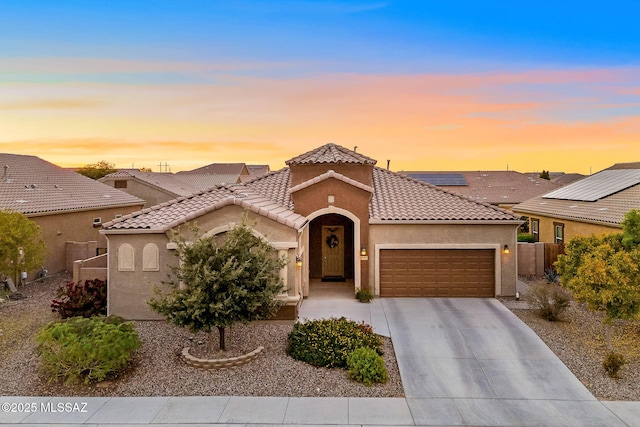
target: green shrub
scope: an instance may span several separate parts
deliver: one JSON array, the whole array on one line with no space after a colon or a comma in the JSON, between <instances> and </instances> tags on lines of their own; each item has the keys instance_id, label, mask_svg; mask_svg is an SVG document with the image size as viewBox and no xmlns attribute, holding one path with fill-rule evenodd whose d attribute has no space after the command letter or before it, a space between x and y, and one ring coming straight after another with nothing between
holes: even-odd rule
<instances>
[{"instance_id":1,"label":"green shrub","mask_svg":"<svg viewBox=\"0 0 640 427\"><path fill-rule=\"evenodd\" d=\"M72 317L90 317L98 315L106 315L107 309L107 285L105 281L96 279L94 280L87 280L82 284L69 281L57 289L56 296L51 305L52 312L57 312L64 319Z\"/></svg>"},{"instance_id":2,"label":"green shrub","mask_svg":"<svg viewBox=\"0 0 640 427\"><path fill-rule=\"evenodd\" d=\"M303 361L312 365L332 368L336 367L345 368L347 364L347 358L349 354L359 347L368 347L382 355L382 342L380 337L374 334L371 326L342 318L335 318L314 320L295 324L288 338L288 354L295 359Z\"/></svg>"},{"instance_id":3,"label":"green shrub","mask_svg":"<svg viewBox=\"0 0 640 427\"><path fill-rule=\"evenodd\" d=\"M132 351L140 347L140 341L132 323L126 322L121 318L115 316L86 318L78 317L59 322L51 322L40 330L37 337L38 347L41 357L43 371L50 381L63 380L65 384L82 380L86 383L104 380L108 374L116 372L126 367L131 358Z\"/></svg>"},{"instance_id":4,"label":"green shrub","mask_svg":"<svg viewBox=\"0 0 640 427\"><path fill-rule=\"evenodd\" d=\"M385 383L388 379L387 371L384 365L384 359L373 349L365 347L360 347L355 350L348 356L347 360L348 374L350 379L357 381L369 386L375 383Z\"/></svg>"},{"instance_id":5,"label":"green shrub","mask_svg":"<svg viewBox=\"0 0 640 427\"><path fill-rule=\"evenodd\" d=\"M518 233L517 238L517 240L518 242L535 243L535 237L532 235L528 233Z\"/></svg>"},{"instance_id":6,"label":"green shrub","mask_svg":"<svg viewBox=\"0 0 640 427\"><path fill-rule=\"evenodd\" d=\"M540 316L545 319L551 321L557 321L569 305L571 298L570 292L565 289L553 284L541 283L532 286L525 298L527 302L537 309Z\"/></svg>"},{"instance_id":7,"label":"green shrub","mask_svg":"<svg viewBox=\"0 0 640 427\"><path fill-rule=\"evenodd\" d=\"M371 292L368 288L364 288L359 290L358 290L355 295L358 300L363 303L367 303L373 300L374 298L373 294Z\"/></svg>"},{"instance_id":8,"label":"green shrub","mask_svg":"<svg viewBox=\"0 0 640 427\"><path fill-rule=\"evenodd\" d=\"M612 378L618 378L618 373L622 366L627 363L626 360L622 354L611 351L607 356L603 362L603 366L607 374Z\"/></svg>"}]
</instances>

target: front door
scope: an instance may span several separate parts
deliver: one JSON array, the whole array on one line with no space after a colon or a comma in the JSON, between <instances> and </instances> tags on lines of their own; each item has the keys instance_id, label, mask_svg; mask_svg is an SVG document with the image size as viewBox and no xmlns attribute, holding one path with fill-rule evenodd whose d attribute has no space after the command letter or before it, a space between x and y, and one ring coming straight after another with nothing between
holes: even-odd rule
<instances>
[{"instance_id":1,"label":"front door","mask_svg":"<svg viewBox=\"0 0 640 427\"><path fill-rule=\"evenodd\" d=\"M343 226L330 226L322 225L322 277L344 277L344 230Z\"/></svg>"}]
</instances>

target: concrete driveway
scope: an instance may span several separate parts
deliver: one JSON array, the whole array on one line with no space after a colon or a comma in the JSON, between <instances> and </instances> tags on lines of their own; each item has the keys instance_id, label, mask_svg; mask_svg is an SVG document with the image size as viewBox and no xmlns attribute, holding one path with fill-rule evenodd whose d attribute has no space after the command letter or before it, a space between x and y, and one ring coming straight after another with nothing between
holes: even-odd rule
<instances>
[{"instance_id":1,"label":"concrete driveway","mask_svg":"<svg viewBox=\"0 0 640 427\"><path fill-rule=\"evenodd\" d=\"M494 299L413 299L380 299L393 342L408 404L416 424L433 425L559 425L605 425L610 426L625 425L593 396L532 330L498 301Z\"/></svg>"}]
</instances>

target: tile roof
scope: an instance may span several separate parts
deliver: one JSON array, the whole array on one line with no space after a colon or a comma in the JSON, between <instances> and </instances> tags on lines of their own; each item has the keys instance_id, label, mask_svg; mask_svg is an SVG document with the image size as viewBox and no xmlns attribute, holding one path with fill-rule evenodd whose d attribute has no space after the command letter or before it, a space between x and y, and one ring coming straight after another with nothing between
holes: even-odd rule
<instances>
[{"instance_id":1,"label":"tile roof","mask_svg":"<svg viewBox=\"0 0 640 427\"><path fill-rule=\"evenodd\" d=\"M42 214L141 205L145 204L143 200L119 190L69 170L60 167L34 156L0 153L0 209L11 210L21 212L28 216Z\"/></svg>"},{"instance_id":2,"label":"tile roof","mask_svg":"<svg viewBox=\"0 0 640 427\"><path fill-rule=\"evenodd\" d=\"M218 186L186 197L182 197L133 213L103 224L104 229L108 230L147 230L163 232L213 211L229 205L236 205L252 211L295 229L299 229L307 222L306 218L241 185L233 186Z\"/></svg>"},{"instance_id":3,"label":"tile roof","mask_svg":"<svg viewBox=\"0 0 640 427\"><path fill-rule=\"evenodd\" d=\"M147 172L136 169L123 169L106 176L99 181L103 182L111 179L124 178L133 178L149 185L165 191L176 196L186 196L212 187L216 185L238 183L238 175L206 174L186 174L182 175L170 173Z\"/></svg>"},{"instance_id":4,"label":"tile roof","mask_svg":"<svg viewBox=\"0 0 640 427\"><path fill-rule=\"evenodd\" d=\"M368 192L374 193L372 192L374 191L373 187L366 185L360 182L332 170L326 172L311 179L301 183L289 189L288 192L292 194L303 189L330 178L333 178L339 180Z\"/></svg>"},{"instance_id":5,"label":"tile roof","mask_svg":"<svg viewBox=\"0 0 640 427\"><path fill-rule=\"evenodd\" d=\"M488 204L470 200L454 193L406 176L380 168L374 167L373 174L374 193L370 205L370 218L378 220L501 220L513 221L519 218L505 210Z\"/></svg>"},{"instance_id":6,"label":"tile roof","mask_svg":"<svg viewBox=\"0 0 640 427\"><path fill-rule=\"evenodd\" d=\"M600 172L577 181L562 188L562 198L550 198L556 191L530 199L513 207L514 211L529 215L540 215L586 222L619 226L627 212L632 209L640 209L640 183L637 178L635 184L627 185L617 191L601 191L603 183L610 183L614 186L624 182L634 171L640 172L640 163L628 163L615 165ZM585 195L594 200L572 200L571 198L581 198L585 199Z\"/></svg>"},{"instance_id":7,"label":"tile roof","mask_svg":"<svg viewBox=\"0 0 640 427\"><path fill-rule=\"evenodd\" d=\"M514 171L469 171L447 172L431 172L409 171L401 174L418 174L422 173L435 174L459 174L463 176L468 185L437 186L476 201L493 204L508 205L520 203L531 198L551 191L561 187L561 185L547 180Z\"/></svg>"},{"instance_id":8,"label":"tile roof","mask_svg":"<svg viewBox=\"0 0 640 427\"><path fill-rule=\"evenodd\" d=\"M188 171L182 171L177 173L178 175L191 174L218 174L235 175L250 174L245 163L213 163L199 168Z\"/></svg>"},{"instance_id":9,"label":"tile roof","mask_svg":"<svg viewBox=\"0 0 640 427\"><path fill-rule=\"evenodd\" d=\"M375 165L377 161L361 154L336 144L330 143L295 157L285 162L287 165L308 164L324 164L329 163L344 164L342 163Z\"/></svg>"},{"instance_id":10,"label":"tile roof","mask_svg":"<svg viewBox=\"0 0 640 427\"><path fill-rule=\"evenodd\" d=\"M374 221L394 221L398 220L421 221L519 221L519 217L503 209L484 203L471 200L454 193L382 168L373 167L373 186L371 187L331 170L313 179L292 188L290 168L286 168L263 175L245 183L215 187L186 197L182 197L124 217L105 224L106 230L128 230L143 229L163 232L171 228L209 212L232 203L249 209L295 228L303 227L307 219L295 213L291 193L325 179L333 178L342 180L372 193L369 209L370 219Z\"/></svg>"}]
</instances>

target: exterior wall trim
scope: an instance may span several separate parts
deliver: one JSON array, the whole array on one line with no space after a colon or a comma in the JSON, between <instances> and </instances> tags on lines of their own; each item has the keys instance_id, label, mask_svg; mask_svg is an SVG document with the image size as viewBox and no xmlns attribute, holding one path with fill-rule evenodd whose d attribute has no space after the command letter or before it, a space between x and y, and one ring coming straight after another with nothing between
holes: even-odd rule
<instances>
[{"instance_id":1,"label":"exterior wall trim","mask_svg":"<svg viewBox=\"0 0 640 427\"><path fill-rule=\"evenodd\" d=\"M495 280L494 296L501 295L502 286L501 277L501 248L500 244L485 244L481 243L473 244L440 244L418 243L407 244L397 243L383 243L374 245L375 268L374 277L374 291L375 295L380 295L380 250L385 249L494 249L494 282Z\"/></svg>"},{"instance_id":2,"label":"exterior wall trim","mask_svg":"<svg viewBox=\"0 0 640 427\"><path fill-rule=\"evenodd\" d=\"M310 224L311 221L316 218L328 214L338 214L346 217L352 220L354 224L354 279L355 292L361 289L361 271L360 254L361 242L360 227L361 219L349 211L335 206L327 206L329 207L320 209L306 216L308 220L307 224ZM308 252L304 263L308 264ZM309 246L308 240L304 246Z\"/></svg>"},{"instance_id":3,"label":"exterior wall trim","mask_svg":"<svg viewBox=\"0 0 640 427\"><path fill-rule=\"evenodd\" d=\"M126 208L131 207L138 206L142 209L144 202L142 199L140 202L123 204L110 205L94 207L81 208L75 209L59 210L55 210L43 212L27 213L23 213L27 218L57 215L69 213L83 212L96 211L101 211L107 209L111 209Z\"/></svg>"}]
</instances>

